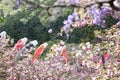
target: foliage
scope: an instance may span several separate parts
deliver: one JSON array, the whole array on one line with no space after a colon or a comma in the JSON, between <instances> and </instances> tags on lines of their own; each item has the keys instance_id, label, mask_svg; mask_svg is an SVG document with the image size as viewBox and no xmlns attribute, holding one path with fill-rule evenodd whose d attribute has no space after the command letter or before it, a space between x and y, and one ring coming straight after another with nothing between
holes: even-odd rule
<instances>
[{"instance_id":1,"label":"foliage","mask_svg":"<svg viewBox=\"0 0 120 80\"><path fill-rule=\"evenodd\" d=\"M2 0L0 4L1 7L4 7L2 8L0 8L2 15L0 18L0 19L1 22L5 22L5 24L1 25L0 31L4 30L13 38L15 38L15 42L19 39L26 36L27 37L30 39L37 39L39 42L39 44L46 42L57 36L59 37L56 38L58 39L61 39L65 41L66 39L65 33L63 33L63 36L59 36L58 35L58 34L63 26L63 22L66 18L67 20L67 16L73 14L71 13L75 11L74 7L63 7L65 8L58 7L52 8L54 7L47 9L37 7L36 9L35 5L30 5L24 1L22 1L21 5L19 8L15 8L17 5L15 0L14 0L7 2L5 1L7 0ZM89 41L91 42L93 41L95 37L94 36L94 30L99 29L100 29L99 27L95 25L91 27L92 26L87 25L80 28L75 28L71 34L70 33L70 37L68 41L70 43L77 43ZM33 1L34 0L27 0L37 4L44 4L49 6L53 6L54 5L56 0L53 1L53 2L49 0L37 0ZM113 18L109 16L108 16L103 20L106 20L106 27L104 28L107 28L116 23L118 21ZM48 31L50 28L53 29L53 33L51 34L48 33ZM82 20L82 15L84 15L79 13L80 20L81 18ZM56 4L61 3L62 5L62 2L57 1ZM77 3L73 1L74 3L71 2L72 4ZM76 12L77 11L79 8L76 8ZM83 10L81 9L80 9L79 12ZM83 12L85 15L84 9ZM97 9L96 10L97 12Z\"/></svg>"},{"instance_id":2,"label":"foliage","mask_svg":"<svg viewBox=\"0 0 120 80\"><path fill-rule=\"evenodd\" d=\"M95 37L94 38L94 33L95 27L87 26L86 27L78 28L80 29L75 28L73 32L72 32L70 36L70 40L67 42L74 43L72 42L76 43L80 43L83 42L92 41Z\"/></svg>"},{"instance_id":3,"label":"foliage","mask_svg":"<svg viewBox=\"0 0 120 80\"><path fill-rule=\"evenodd\" d=\"M64 9L60 8L58 11L58 8L47 11L46 9L36 8L30 8L33 7L28 4L24 4L26 3L23 1L21 6L18 9L17 6L16 2L17 1L13 0L9 2L6 2L6 0L2 0L0 4L1 7L4 7L2 8L0 8L1 12L0 15L1 13L0 21L3 22L3 20L5 23L1 25L0 24L1 28L0 26L0 31L1 31L5 30L7 33L8 34L13 38L14 38L15 42L19 39L23 37L27 37L31 40L32 39L37 39L39 41L39 45L40 44L46 41L46 42L55 37L58 32L59 32L61 27L63 26L63 22L61 21L65 20L66 16L72 12L72 9L68 8L62 8ZM50 5L53 5L56 0L52 1L48 0L44 1L45 0L34 0L36 1L32 1L34 2L38 4L38 3ZM53 34L49 34L48 31L49 28L52 28L55 32ZM54 17L55 19L52 18ZM50 12L50 16L49 14ZM4 20L2 19L4 18Z\"/></svg>"},{"instance_id":4,"label":"foliage","mask_svg":"<svg viewBox=\"0 0 120 80\"><path fill-rule=\"evenodd\" d=\"M118 22L119 21L111 16L108 16L105 18L106 22L106 28L110 28L110 27Z\"/></svg>"},{"instance_id":5,"label":"foliage","mask_svg":"<svg viewBox=\"0 0 120 80\"><path fill-rule=\"evenodd\" d=\"M62 21L66 18L67 14L66 16L62 16L58 17L55 21L53 21L49 24L46 26L42 25L41 21L40 23L39 12L40 14L41 10L35 10L37 11L32 12L34 11L21 11L14 15L7 15L6 17L6 21L4 25L0 28L0 32L1 31L5 30L7 33L8 34L13 38L14 38L15 42L19 39L23 37L29 37L27 38L31 40L35 39L38 40L39 44L44 43L42 42L46 42L55 37L60 30L60 28L64 25L61 23L63 23ZM54 33L53 34L49 34L48 32L48 28L49 30L51 27L54 31Z\"/></svg>"},{"instance_id":6,"label":"foliage","mask_svg":"<svg viewBox=\"0 0 120 80\"><path fill-rule=\"evenodd\" d=\"M29 22L27 18L30 14L30 12L20 12L14 15L7 15L5 25L2 26L1 30L5 30L12 38L15 38L15 42L22 37L26 37L24 36L32 38L30 37L33 36L35 32L32 30L38 29L35 27L41 28L42 27L41 23L40 23L38 18L33 16L33 18L32 16L29 20ZM32 23L33 26L31 26ZM23 18L23 22L22 20Z\"/></svg>"},{"instance_id":7,"label":"foliage","mask_svg":"<svg viewBox=\"0 0 120 80\"><path fill-rule=\"evenodd\" d=\"M90 41L88 42L93 42L96 37L95 38L94 31L96 30L100 31L100 29L103 33L104 29L106 29L111 28L109 27L117 23L117 20L110 16L108 16L105 18L106 22L106 27L104 28L99 27L101 26L94 26L96 25L92 26L89 26L87 25L80 28L75 28L71 34L70 33L70 38L68 42L71 43L78 43L85 42Z\"/></svg>"},{"instance_id":8,"label":"foliage","mask_svg":"<svg viewBox=\"0 0 120 80\"><path fill-rule=\"evenodd\" d=\"M40 22L40 20L38 16L40 11L36 11L36 13L25 11L26 12L20 12L14 15L9 15L7 16L5 24L1 27L1 31L3 30L7 31L7 32L11 37L15 39L15 42L19 39L26 36L27 37L30 39L37 39L39 41L39 45L40 44L44 42L46 42L57 36L60 31L60 30L63 25L63 19L64 21L67 17L67 15L62 17L62 16L57 18L56 20L51 22L48 26L43 26ZM101 30L103 29L98 26L90 26L86 25L86 26L79 28L75 28L71 34L69 39L68 42L71 43L79 43L84 41L84 42L88 41L92 42L93 41L95 37L94 34L94 30L100 30L101 28ZM105 28L110 28L108 27L116 23L118 21L113 18L108 16L104 19L106 19L106 23L107 23ZM64 40L67 38L64 36L58 36L57 39L61 39ZM50 29L50 27L53 31L53 33L51 34L48 33L48 29Z\"/></svg>"}]
</instances>

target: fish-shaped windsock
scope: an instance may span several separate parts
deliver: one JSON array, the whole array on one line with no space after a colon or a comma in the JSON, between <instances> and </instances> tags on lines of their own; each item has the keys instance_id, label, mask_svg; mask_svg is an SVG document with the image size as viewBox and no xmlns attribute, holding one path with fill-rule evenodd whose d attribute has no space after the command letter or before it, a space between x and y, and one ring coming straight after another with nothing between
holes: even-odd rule
<instances>
[{"instance_id":1,"label":"fish-shaped windsock","mask_svg":"<svg viewBox=\"0 0 120 80\"><path fill-rule=\"evenodd\" d=\"M23 47L22 46L22 50L20 51L21 52L16 55L16 59L19 60L23 54L24 54L26 49L30 50L31 47L35 47L38 43L38 41L36 40L32 40L34 41L31 41Z\"/></svg>"},{"instance_id":2,"label":"fish-shaped windsock","mask_svg":"<svg viewBox=\"0 0 120 80\"><path fill-rule=\"evenodd\" d=\"M15 43L14 49L20 50L26 43L28 40L26 37L23 38L17 41L16 45Z\"/></svg>"},{"instance_id":3,"label":"fish-shaped windsock","mask_svg":"<svg viewBox=\"0 0 120 80\"><path fill-rule=\"evenodd\" d=\"M4 40L5 40L7 35L6 31L2 31L0 34L0 38Z\"/></svg>"},{"instance_id":4,"label":"fish-shaped windsock","mask_svg":"<svg viewBox=\"0 0 120 80\"><path fill-rule=\"evenodd\" d=\"M107 52L101 60L100 58L99 64L102 65L103 65L108 58L109 57L109 53Z\"/></svg>"},{"instance_id":5,"label":"fish-shaped windsock","mask_svg":"<svg viewBox=\"0 0 120 80\"><path fill-rule=\"evenodd\" d=\"M66 46L63 46L62 50L61 51L61 56L63 56L63 58L64 58L66 63L70 62L69 61L68 54L67 56Z\"/></svg>"},{"instance_id":6,"label":"fish-shaped windsock","mask_svg":"<svg viewBox=\"0 0 120 80\"><path fill-rule=\"evenodd\" d=\"M34 40L29 43L32 44L33 44L34 48L38 43L38 41L36 40Z\"/></svg>"},{"instance_id":7,"label":"fish-shaped windsock","mask_svg":"<svg viewBox=\"0 0 120 80\"><path fill-rule=\"evenodd\" d=\"M32 62L34 62L39 56L40 55L42 54L46 47L47 47L48 43L44 43L42 44L35 50Z\"/></svg>"},{"instance_id":8,"label":"fish-shaped windsock","mask_svg":"<svg viewBox=\"0 0 120 80\"><path fill-rule=\"evenodd\" d=\"M38 41L36 40L32 40L34 41L31 41L22 48L21 53L23 54L27 48L29 51L31 47L35 47L38 43Z\"/></svg>"}]
</instances>

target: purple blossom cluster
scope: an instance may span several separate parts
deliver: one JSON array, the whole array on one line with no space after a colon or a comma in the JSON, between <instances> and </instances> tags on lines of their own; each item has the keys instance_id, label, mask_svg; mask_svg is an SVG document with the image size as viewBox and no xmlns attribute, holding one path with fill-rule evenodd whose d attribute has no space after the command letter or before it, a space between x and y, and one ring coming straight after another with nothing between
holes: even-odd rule
<instances>
[{"instance_id":1,"label":"purple blossom cluster","mask_svg":"<svg viewBox=\"0 0 120 80\"><path fill-rule=\"evenodd\" d=\"M109 15L110 16L114 16L113 13L113 11L108 8L105 7L100 9L100 8L94 6L93 8L93 6L90 8L86 10L88 11L84 12L84 10L82 13L78 13L82 10L80 8L79 12L74 11L74 13L73 14L68 16L68 19L63 22L64 23L63 30L66 34L67 35L69 36L69 33L73 31L74 28L80 28L86 25L91 25L89 26L95 25L102 26L100 27L105 28L106 24L105 25L106 21L105 22L104 18Z\"/></svg>"},{"instance_id":2,"label":"purple blossom cluster","mask_svg":"<svg viewBox=\"0 0 120 80\"><path fill-rule=\"evenodd\" d=\"M17 7L21 7L20 6L22 2L22 0L17 0L16 3Z\"/></svg>"},{"instance_id":3,"label":"purple blossom cluster","mask_svg":"<svg viewBox=\"0 0 120 80\"><path fill-rule=\"evenodd\" d=\"M105 28L106 26L106 22L105 17L110 16L118 20L120 19L119 10L113 10L110 5L109 3L103 3L101 7L100 6L100 5L96 3L97 4L92 5L89 7L83 10L81 8L77 8L79 9L78 11L74 11L75 15L69 15L67 20L64 21L64 24L63 29L67 36L69 36L69 32L70 33L72 32L74 28L80 28L86 25L92 26L95 25L102 27L100 28ZM58 4L59 3L66 5L69 5L67 4L72 5L79 5L77 4L81 5L88 2L91 3L96 1L94 0L65 0L67 1L63 0L58 0ZM114 6L118 7L119 6L115 6L119 4L115 3L118 1L115 0L114 2ZM100 2L101 1L97 0L96 2Z\"/></svg>"},{"instance_id":4,"label":"purple blossom cluster","mask_svg":"<svg viewBox=\"0 0 120 80\"><path fill-rule=\"evenodd\" d=\"M72 13L74 14L68 16L68 19L63 22L64 23L63 30L65 33L67 37L69 37L69 33L72 32L72 24L77 21L79 21L79 17L77 12Z\"/></svg>"}]
</instances>

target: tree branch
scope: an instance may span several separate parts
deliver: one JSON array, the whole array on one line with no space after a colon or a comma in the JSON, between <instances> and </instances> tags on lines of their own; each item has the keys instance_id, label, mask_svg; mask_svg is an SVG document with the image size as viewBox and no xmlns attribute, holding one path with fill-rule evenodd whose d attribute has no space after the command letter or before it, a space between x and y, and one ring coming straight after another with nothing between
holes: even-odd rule
<instances>
[{"instance_id":1,"label":"tree branch","mask_svg":"<svg viewBox=\"0 0 120 80\"><path fill-rule=\"evenodd\" d=\"M62 8L67 7L71 7L76 8L74 7L81 8L86 8L91 6L95 4L99 4L100 6L101 7L103 3L109 3L112 8L116 10L120 9L118 8L117 8L113 5L113 1L114 1L116 0L105 1L99 2L97 1L89 3L85 5L53 5L49 6L44 4L37 4L34 2L28 0L24 0L25 2L31 5L33 5L37 7L37 8L41 8L46 9L60 7Z\"/></svg>"}]
</instances>

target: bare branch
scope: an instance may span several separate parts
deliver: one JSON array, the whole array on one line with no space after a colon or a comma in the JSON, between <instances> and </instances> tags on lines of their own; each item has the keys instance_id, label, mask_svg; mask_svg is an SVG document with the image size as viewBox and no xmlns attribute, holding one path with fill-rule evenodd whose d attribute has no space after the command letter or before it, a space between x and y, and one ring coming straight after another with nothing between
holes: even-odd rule
<instances>
[{"instance_id":1,"label":"bare branch","mask_svg":"<svg viewBox=\"0 0 120 80\"><path fill-rule=\"evenodd\" d=\"M44 4L37 4L33 2L28 0L24 0L25 2L31 5L33 5L37 7L37 8L41 8L46 9L60 7L62 8L67 7L65 8L70 7L76 8L74 7L81 8L86 8L91 6L95 4L99 4L100 6L101 7L103 3L109 3L112 8L116 10L119 10L119 8L115 7L113 3L113 1L114 1L116 0L105 1L99 2L97 1L89 3L85 5L53 5L49 6Z\"/></svg>"}]
</instances>

